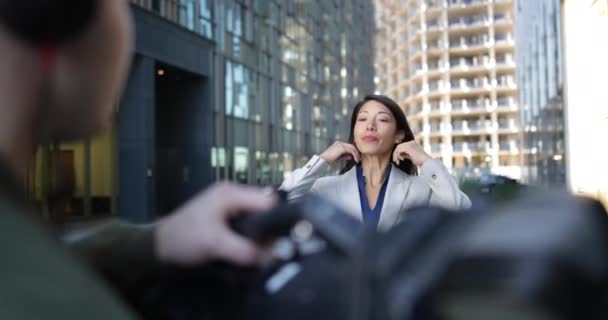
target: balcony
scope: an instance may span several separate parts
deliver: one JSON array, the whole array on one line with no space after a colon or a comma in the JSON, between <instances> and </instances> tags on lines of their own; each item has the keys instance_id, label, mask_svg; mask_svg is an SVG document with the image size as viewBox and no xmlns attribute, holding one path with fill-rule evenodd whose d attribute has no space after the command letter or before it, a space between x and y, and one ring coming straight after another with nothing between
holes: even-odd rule
<instances>
[{"instance_id":1,"label":"balcony","mask_svg":"<svg viewBox=\"0 0 608 320\"><path fill-rule=\"evenodd\" d=\"M441 82L439 81L429 82L428 87L430 92L436 92L441 90Z\"/></svg>"},{"instance_id":2,"label":"balcony","mask_svg":"<svg viewBox=\"0 0 608 320\"><path fill-rule=\"evenodd\" d=\"M408 12L406 18L408 21L412 19L418 12L418 7L416 6L412 7L410 7L408 8Z\"/></svg>"},{"instance_id":3,"label":"balcony","mask_svg":"<svg viewBox=\"0 0 608 320\"><path fill-rule=\"evenodd\" d=\"M414 116L422 112L422 106L420 105L413 105L409 107L409 112L408 116Z\"/></svg>"},{"instance_id":4,"label":"balcony","mask_svg":"<svg viewBox=\"0 0 608 320\"><path fill-rule=\"evenodd\" d=\"M442 104L438 102L434 102L429 104L430 113L438 113L443 111L444 109L442 106Z\"/></svg>"},{"instance_id":5,"label":"balcony","mask_svg":"<svg viewBox=\"0 0 608 320\"><path fill-rule=\"evenodd\" d=\"M417 64L412 65L412 69L411 67L409 76L412 77L416 75L417 73L422 72L423 69L421 64L415 63Z\"/></svg>"},{"instance_id":6,"label":"balcony","mask_svg":"<svg viewBox=\"0 0 608 320\"><path fill-rule=\"evenodd\" d=\"M489 65L489 56L483 56L479 57L475 56L476 57L466 57L454 58L450 59L450 69L458 69L465 70L473 68L481 68Z\"/></svg>"},{"instance_id":7,"label":"balcony","mask_svg":"<svg viewBox=\"0 0 608 320\"><path fill-rule=\"evenodd\" d=\"M496 66L499 68L503 68L508 67L510 68L515 67L515 62L512 55L510 54L497 55L499 54L496 55Z\"/></svg>"},{"instance_id":8,"label":"balcony","mask_svg":"<svg viewBox=\"0 0 608 320\"><path fill-rule=\"evenodd\" d=\"M431 144L431 153L435 153L436 154L441 153L442 149L442 145L437 143L433 144L432 142Z\"/></svg>"},{"instance_id":9,"label":"balcony","mask_svg":"<svg viewBox=\"0 0 608 320\"><path fill-rule=\"evenodd\" d=\"M443 5L443 0L427 0L426 3L427 10L428 9L433 10L441 8Z\"/></svg>"},{"instance_id":10,"label":"balcony","mask_svg":"<svg viewBox=\"0 0 608 320\"><path fill-rule=\"evenodd\" d=\"M466 49L478 47L483 46L489 46L492 44L488 41L489 37L485 33L483 36L471 37L467 37L451 38L449 41L449 45L450 49Z\"/></svg>"},{"instance_id":11,"label":"balcony","mask_svg":"<svg viewBox=\"0 0 608 320\"><path fill-rule=\"evenodd\" d=\"M515 153L519 151L519 145L517 141L512 141L514 140L508 141L501 140L503 141L499 141L499 151L504 152L508 152Z\"/></svg>"},{"instance_id":12,"label":"balcony","mask_svg":"<svg viewBox=\"0 0 608 320\"><path fill-rule=\"evenodd\" d=\"M497 110L501 111L505 111L516 110L517 106L515 102L515 99L508 97L499 97L497 100Z\"/></svg>"},{"instance_id":13,"label":"balcony","mask_svg":"<svg viewBox=\"0 0 608 320\"><path fill-rule=\"evenodd\" d=\"M466 108L471 111L487 111L489 108L490 110L490 104L482 101L476 100L467 100L466 103Z\"/></svg>"},{"instance_id":14,"label":"balcony","mask_svg":"<svg viewBox=\"0 0 608 320\"><path fill-rule=\"evenodd\" d=\"M512 35L510 33L506 34L497 34L499 33L495 34L494 41L496 45L504 46L505 45L512 45L514 44L514 40Z\"/></svg>"},{"instance_id":15,"label":"balcony","mask_svg":"<svg viewBox=\"0 0 608 320\"><path fill-rule=\"evenodd\" d=\"M427 65L428 67L428 71L439 71L440 69L440 61L438 60L432 60L434 61L430 61Z\"/></svg>"},{"instance_id":16,"label":"balcony","mask_svg":"<svg viewBox=\"0 0 608 320\"><path fill-rule=\"evenodd\" d=\"M513 76L501 76L496 79L497 89L516 89L517 85Z\"/></svg>"},{"instance_id":17,"label":"balcony","mask_svg":"<svg viewBox=\"0 0 608 320\"><path fill-rule=\"evenodd\" d=\"M421 48L419 47L413 47L408 51L409 55L410 59L411 59L421 52Z\"/></svg>"},{"instance_id":18,"label":"balcony","mask_svg":"<svg viewBox=\"0 0 608 320\"><path fill-rule=\"evenodd\" d=\"M414 38L420 30L421 29L417 27L413 27L408 30L408 35L410 39Z\"/></svg>"},{"instance_id":19,"label":"balcony","mask_svg":"<svg viewBox=\"0 0 608 320\"><path fill-rule=\"evenodd\" d=\"M462 78L452 79L450 82L451 90L461 90L484 89L490 89L489 83L489 79L485 77L483 78Z\"/></svg>"},{"instance_id":20,"label":"balcony","mask_svg":"<svg viewBox=\"0 0 608 320\"><path fill-rule=\"evenodd\" d=\"M443 26L439 19L434 19L436 20L431 21L426 24L426 30L429 32L434 31L441 30Z\"/></svg>"},{"instance_id":21,"label":"balcony","mask_svg":"<svg viewBox=\"0 0 608 320\"><path fill-rule=\"evenodd\" d=\"M500 14L495 14L493 18L494 24L512 24L513 22L511 15L502 13L498 13Z\"/></svg>"},{"instance_id":22,"label":"balcony","mask_svg":"<svg viewBox=\"0 0 608 320\"><path fill-rule=\"evenodd\" d=\"M455 28L465 28L479 26L483 26L489 24L489 19L484 15L480 15L482 16L476 16L462 17L455 19L449 21L450 31Z\"/></svg>"},{"instance_id":23,"label":"balcony","mask_svg":"<svg viewBox=\"0 0 608 320\"><path fill-rule=\"evenodd\" d=\"M452 144L452 148L453 152L457 152L460 153L464 151L464 143L462 142L455 142Z\"/></svg>"},{"instance_id":24,"label":"balcony","mask_svg":"<svg viewBox=\"0 0 608 320\"><path fill-rule=\"evenodd\" d=\"M433 134L440 134L442 130L441 124L437 122L430 124L430 132Z\"/></svg>"},{"instance_id":25,"label":"balcony","mask_svg":"<svg viewBox=\"0 0 608 320\"><path fill-rule=\"evenodd\" d=\"M479 5L487 3L487 0L449 0L449 2L448 6L451 7L465 7L473 5Z\"/></svg>"},{"instance_id":26,"label":"balcony","mask_svg":"<svg viewBox=\"0 0 608 320\"><path fill-rule=\"evenodd\" d=\"M515 120L513 119L506 120L504 119L499 119L498 122L498 131L502 133L507 133L511 132L514 133L518 131L518 126Z\"/></svg>"},{"instance_id":27,"label":"balcony","mask_svg":"<svg viewBox=\"0 0 608 320\"><path fill-rule=\"evenodd\" d=\"M444 43L441 41L433 41L427 45L427 49L428 51L439 50L444 49L445 47Z\"/></svg>"}]
</instances>

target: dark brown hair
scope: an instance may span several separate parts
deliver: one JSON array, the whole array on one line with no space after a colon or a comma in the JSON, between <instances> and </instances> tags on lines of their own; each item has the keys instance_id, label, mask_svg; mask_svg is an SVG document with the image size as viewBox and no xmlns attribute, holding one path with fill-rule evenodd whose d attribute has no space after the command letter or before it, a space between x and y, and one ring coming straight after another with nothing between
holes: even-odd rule
<instances>
[{"instance_id":1,"label":"dark brown hair","mask_svg":"<svg viewBox=\"0 0 608 320\"><path fill-rule=\"evenodd\" d=\"M354 129L359 111L365 103L372 100L380 103L389 109L396 121L397 132L404 132L404 138L403 142L406 142L414 140L414 135L410 128L404 113L397 103L393 100L383 95L367 95L355 105L351 118L350 132L349 139L349 143L354 144ZM410 159L406 159L401 161L399 165L395 164L402 171L410 175L418 175L418 170L417 168ZM346 164L340 172L342 174L350 170L357 163L353 160L348 160ZM397 146L395 143L393 150Z\"/></svg>"}]
</instances>

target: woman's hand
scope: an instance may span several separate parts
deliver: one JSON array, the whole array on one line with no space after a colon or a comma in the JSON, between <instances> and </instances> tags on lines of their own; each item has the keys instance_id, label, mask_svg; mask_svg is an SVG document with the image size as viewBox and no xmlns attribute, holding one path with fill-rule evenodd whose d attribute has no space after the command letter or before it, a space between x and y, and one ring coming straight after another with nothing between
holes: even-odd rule
<instances>
[{"instance_id":1,"label":"woman's hand","mask_svg":"<svg viewBox=\"0 0 608 320\"><path fill-rule=\"evenodd\" d=\"M402 161L408 158L417 166L422 166L427 160L432 159L415 140L404 142L398 145L393 152L393 161L398 164Z\"/></svg>"},{"instance_id":2,"label":"woman's hand","mask_svg":"<svg viewBox=\"0 0 608 320\"><path fill-rule=\"evenodd\" d=\"M350 160L352 159L358 163L360 160L360 154L356 147L352 144L337 141L333 144L319 156L328 163L331 164L337 160Z\"/></svg>"}]
</instances>

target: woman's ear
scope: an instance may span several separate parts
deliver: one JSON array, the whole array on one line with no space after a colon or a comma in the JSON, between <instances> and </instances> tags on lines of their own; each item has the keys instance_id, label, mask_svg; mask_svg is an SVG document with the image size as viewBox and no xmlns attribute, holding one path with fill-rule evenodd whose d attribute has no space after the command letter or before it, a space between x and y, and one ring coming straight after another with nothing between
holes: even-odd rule
<instances>
[{"instance_id":1,"label":"woman's ear","mask_svg":"<svg viewBox=\"0 0 608 320\"><path fill-rule=\"evenodd\" d=\"M400 133L399 132L395 138L395 144L399 144L402 143L405 137L405 134L401 132Z\"/></svg>"}]
</instances>

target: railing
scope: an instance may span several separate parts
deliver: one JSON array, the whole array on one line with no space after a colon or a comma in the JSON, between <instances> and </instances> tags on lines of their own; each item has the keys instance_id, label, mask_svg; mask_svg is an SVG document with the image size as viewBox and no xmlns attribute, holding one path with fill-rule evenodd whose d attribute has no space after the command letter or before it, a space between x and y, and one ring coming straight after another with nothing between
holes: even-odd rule
<instances>
[{"instance_id":1,"label":"railing","mask_svg":"<svg viewBox=\"0 0 608 320\"><path fill-rule=\"evenodd\" d=\"M450 84L452 89L456 89L477 88L481 88L488 85L490 81L486 78L478 78L470 79L460 78L458 79L451 79Z\"/></svg>"},{"instance_id":2,"label":"railing","mask_svg":"<svg viewBox=\"0 0 608 320\"><path fill-rule=\"evenodd\" d=\"M450 0L449 2L449 6L461 6L475 4L479 4L487 2L487 0Z\"/></svg>"},{"instance_id":3,"label":"railing","mask_svg":"<svg viewBox=\"0 0 608 320\"><path fill-rule=\"evenodd\" d=\"M488 41L487 42L487 37L480 37L468 38L460 37L462 38L454 39L450 39L450 48L454 48L472 46L476 46L485 45Z\"/></svg>"},{"instance_id":4,"label":"railing","mask_svg":"<svg viewBox=\"0 0 608 320\"><path fill-rule=\"evenodd\" d=\"M433 30L440 29L442 26L439 20L437 19L427 23L426 27L428 31L429 30Z\"/></svg>"},{"instance_id":5,"label":"railing","mask_svg":"<svg viewBox=\"0 0 608 320\"><path fill-rule=\"evenodd\" d=\"M440 61L439 63L438 59L427 64L428 68L429 71L434 70L438 70L440 67Z\"/></svg>"},{"instance_id":6,"label":"railing","mask_svg":"<svg viewBox=\"0 0 608 320\"><path fill-rule=\"evenodd\" d=\"M506 109L513 108L515 104L515 100L511 98L498 98L497 101L497 108L500 109Z\"/></svg>"},{"instance_id":7,"label":"railing","mask_svg":"<svg viewBox=\"0 0 608 320\"><path fill-rule=\"evenodd\" d=\"M516 85L515 81L513 77L506 77L502 78L502 77L497 79L497 85L501 87L512 87Z\"/></svg>"},{"instance_id":8,"label":"railing","mask_svg":"<svg viewBox=\"0 0 608 320\"><path fill-rule=\"evenodd\" d=\"M514 151L519 149L519 144L515 141L511 141L500 141L499 144L499 150L502 151Z\"/></svg>"},{"instance_id":9,"label":"railing","mask_svg":"<svg viewBox=\"0 0 608 320\"><path fill-rule=\"evenodd\" d=\"M441 7L443 3L443 1L441 0L434 0L432 1L427 1L427 8L432 8L430 9Z\"/></svg>"},{"instance_id":10,"label":"railing","mask_svg":"<svg viewBox=\"0 0 608 320\"><path fill-rule=\"evenodd\" d=\"M452 123L452 131L457 132L463 131L464 129L464 122L460 121L457 121Z\"/></svg>"},{"instance_id":11,"label":"railing","mask_svg":"<svg viewBox=\"0 0 608 320\"><path fill-rule=\"evenodd\" d=\"M516 122L509 120L510 121L500 120L498 122L498 129L503 130L511 130L516 129L518 128Z\"/></svg>"},{"instance_id":12,"label":"railing","mask_svg":"<svg viewBox=\"0 0 608 320\"><path fill-rule=\"evenodd\" d=\"M436 112L441 111L442 107L441 109L441 104L439 103L431 103L430 106L430 111L432 112Z\"/></svg>"},{"instance_id":13,"label":"railing","mask_svg":"<svg viewBox=\"0 0 608 320\"><path fill-rule=\"evenodd\" d=\"M439 123L435 123L430 125L430 129L431 133L440 133L441 131L441 125Z\"/></svg>"},{"instance_id":14,"label":"railing","mask_svg":"<svg viewBox=\"0 0 608 320\"><path fill-rule=\"evenodd\" d=\"M444 48L444 46L442 42L440 41L436 42L433 42L429 44L428 45L428 49L431 50L436 50Z\"/></svg>"},{"instance_id":15,"label":"railing","mask_svg":"<svg viewBox=\"0 0 608 320\"><path fill-rule=\"evenodd\" d=\"M432 91L438 91L440 88L440 83L438 82L433 82L429 83L429 90Z\"/></svg>"},{"instance_id":16,"label":"railing","mask_svg":"<svg viewBox=\"0 0 608 320\"><path fill-rule=\"evenodd\" d=\"M495 14L493 18L494 22L497 23L507 22L511 22L512 20L511 16L507 14Z\"/></svg>"},{"instance_id":17,"label":"railing","mask_svg":"<svg viewBox=\"0 0 608 320\"><path fill-rule=\"evenodd\" d=\"M417 114L421 112L422 110L422 106L418 106L420 105L416 106L411 106L410 109L409 115L412 116Z\"/></svg>"},{"instance_id":18,"label":"railing","mask_svg":"<svg viewBox=\"0 0 608 320\"><path fill-rule=\"evenodd\" d=\"M476 16L471 17L463 17L456 19L450 20L449 23L449 27L463 26L461 27L480 25L486 24L488 22L488 18L485 16Z\"/></svg>"},{"instance_id":19,"label":"railing","mask_svg":"<svg viewBox=\"0 0 608 320\"><path fill-rule=\"evenodd\" d=\"M513 38L511 34L496 34L494 38L495 43L498 44L509 43L513 41Z\"/></svg>"},{"instance_id":20,"label":"railing","mask_svg":"<svg viewBox=\"0 0 608 320\"><path fill-rule=\"evenodd\" d=\"M467 58L456 58L450 59L450 67L453 68L463 68L476 67L480 67L484 65L488 60L489 59L480 59L476 57L469 57Z\"/></svg>"}]
</instances>

